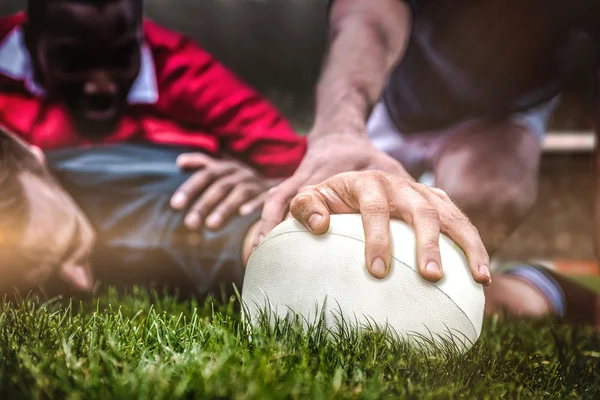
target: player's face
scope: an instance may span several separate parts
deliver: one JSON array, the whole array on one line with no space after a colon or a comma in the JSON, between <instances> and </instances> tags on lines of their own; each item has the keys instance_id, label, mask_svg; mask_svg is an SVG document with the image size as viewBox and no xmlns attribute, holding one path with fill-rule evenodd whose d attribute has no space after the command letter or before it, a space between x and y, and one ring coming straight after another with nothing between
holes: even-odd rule
<instances>
[{"instance_id":1,"label":"player's face","mask_svg":"<svg viewBox=\"0 0 600 400\"><path fill-rule=\"evenodd\" d=\"M78 290L89 290L92 283L90 258L95 239L95 235L92 225L74 201L49 174L40 159L34 157L31 165L14 170L19 189L7 186L0 193L0 214L8 213L2 216L2 229L0 233L0 275L4 276L0 284L0 294L11 294L14 286L20 289L28 290L40 284L47 283L53 286L61 281ZM13 143L0 154L1 161L8 162L15 157L26 157L29 152L24 145L8 136ZM7 179L5 183L14 182ZM0 131L0 135L8 135Z\"/></svg>"},{"instance_id":2,"label":"player's face","mask_svg":"<svg viewBox=\"0 0 600 400\"><path fill-rule=\"evenodd\" d=\"M26 273L26 283L37 284L45 282L68 281L77 289L89 289L91 274L90 257L95 239L95 235L91 224L69 195L57 183L24 172L20 178L28 206L29 217L24 229L20 244L22 258L20 259L21 271Z\"/></svg>"},{"instance_id":3,"label":"player's face","mask_svg":"<svg viewBox=\"0 0 600 400\"><path fill-rule=\"evenodd\" d=\"M81 133L89 135L107 134L114 129L120 118L126 103L127 96L140 69L141 57L142 30L139 16L136 11L134 0L109 1L101 7L84 3L63 1L49 4L43 29L38 36L37 53L38 67L41 79L52 96L64 102L67 106Z\"/></svg>"}]
</instances>

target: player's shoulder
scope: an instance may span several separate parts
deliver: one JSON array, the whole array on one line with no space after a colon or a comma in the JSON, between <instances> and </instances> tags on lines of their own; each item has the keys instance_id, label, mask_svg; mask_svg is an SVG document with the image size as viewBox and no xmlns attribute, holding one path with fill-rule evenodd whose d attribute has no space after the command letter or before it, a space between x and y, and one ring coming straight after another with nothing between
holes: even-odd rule
<instances>
[{"instance_id":1,"label":"player's shoulder","mask_svg":"<svg viewBox=\"0 0 600 400\"><path fill-rule=\"evenodd\" d=\"M157 68L175 63L180 65L179 61L184 60L191 67L196 64L204 64L211 56L203 49L191 38L184 34L163 26L151 20L146 19L144 23L145 39L157 63Z\"/></svg>"},{"instance_id":2,"label":"player's shoulder","mask_svg":"<svg viewBox=\"0 0 600 400\"><path fill-rule=\"evenodd\" d=\"M5 17L0 18L0 41L3 41L5 37L9 35L16 27L23 25L26 20L26 15L22 12L15 14Z\"/></svg>"},{"instance_id":3,"label":"player's shoulder","mask_svg":"<svg viewBox=\"0 0 600 400\"><path fill-rule=\"evenodd\" d=\"M175 74L179 79L185 79L187 75L184 72L192 73L197 70L204 68L207 62L211 62L212 58L210 54L199 46L194 40L183 34L160 25L150 20L144 20L144 26L146 43L149 47L152 53L154 60L156 73L160 81L164 81L166 77Z\"/></svg>"},{"instance_id":4,"label":"player's shoulder","mask_svg":"<svg viewBox=\"0 0 600 400\"><path fill-rule=\"evenodd\" d=\"M144 32L146 41L152 49L173 49L177 47L185 37L183 34L165 27L149 19L144 19Z\"/></svg>"},{"instance_id":5,"label":"player's shoulder","mask_svg":"<svg viewBox=\"0 0 600 400\"><path fill-rule=\"evenodd\" d=\"M190 46L196 46L191 38L184 34L161 25L149 19L144 19L144 28L145 40L154 53L160 52L173 53L179 52Z\"/></svg>"}]
</instances>

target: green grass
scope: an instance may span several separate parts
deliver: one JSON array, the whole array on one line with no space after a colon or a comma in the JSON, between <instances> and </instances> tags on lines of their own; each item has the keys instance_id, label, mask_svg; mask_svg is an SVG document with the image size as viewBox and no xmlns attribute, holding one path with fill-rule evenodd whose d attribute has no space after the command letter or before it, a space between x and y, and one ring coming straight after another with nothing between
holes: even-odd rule
<instances>
[{"instance_id":1,"label":"green grass","mask_svg":"<svg viewBox=\"0 0 600 400\"><path fill-rule=\"evenodd\" d=\"M459 355L447 350L436 356L428 356L376 332L361 334L350 332L329 341L318 327L306 335L297 324L281 321L273 328L261 327L250 334L244 330L234 301L218 307L210 302L199 304L135 289L131 294L119 296L112 291L95 302L77 303L61 300L42 302L31 299L17 304L4 303L0 319L0 398L120 399L137 398L169 399L212 398L469 398L598 398L600 394L600 336L592 331L544 322L486 320L482 337L468 354Z\"/></svg>"}]
</instances>

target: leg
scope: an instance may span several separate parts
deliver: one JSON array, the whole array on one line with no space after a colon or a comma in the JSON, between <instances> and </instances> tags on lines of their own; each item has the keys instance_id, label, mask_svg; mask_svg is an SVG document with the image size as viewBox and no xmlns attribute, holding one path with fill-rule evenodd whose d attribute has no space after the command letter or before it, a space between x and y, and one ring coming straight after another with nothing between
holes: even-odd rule
<instances>
[{"instance_id":1,"label":"leg","mask_svg":"<svg viewBox=\"0 0 600 400\"><path fill-rule=\"evenodd\" d=\"M459 126L442 141L434 165L436 186L446 191L449 195L465 212L479 230L486 246L491 255L498 250L512 232L524 218L534 204L536 198L538 170L541 150L541 139L526 126L512 121L498 122L477 121ZM486 314L493 314L505 310L512 314L536 317L548 313L551 308L537 290L523 281L508 277L494 277L492 285L485 289L486 299Z\"/></svg>"},{"instance_id":2,"label":"leg","mask_svg":"<svg viewBox=\"0 0 600 400\"><path fill-rule=\"evenodd\" d=\"M480 231L486 245L491 252L497 251L535 202L539 161L541 149L541 134L545 126L543 122L549 108L554 107L552 102L538 110L502 123L475 122L463 125L440 141L440 148L435 161L436 185L446 191L468 215ZM598 326L600 305L597 294L548 270L528 265L524 265L494 279L493 284L485 289L487 314L494 314L505 311L510 314L531 317L554 315L562 317L573 323L585 323Z\"/></svg>"},{"instance_id":3,"label":"leg","mask_svg":"<svg viewBox=\"0 0 600 400\"><path fill-rule=\"evenodd\" d=\"M446 192L469 217L480 232L488 251L492 254L500 248L511 233L525 217L535 202L537 193L537 183L541 144L540 138L526 126L512 121L500 122L477 121L459 126L439 143L439 149L434 160L435 185Z\"/></svg>"},{"instance_id":4,"label":"leg","mask_svg":"<svg viewBox=\"0 0 600 400\"><path fill-rule=\"evenodd\" d=\"M201 234L189 232L183 225L184 213L174 212L170 206L170 198L177 187L189 177L188 173L180 172L175 163L177 156L188 149L161 147L149 145L116 145L56 151L47 154L48 164L61 183L88 216L98 233L98 244L93 257L93 263L98 278L106 283L122 286L135 284L168 286L202 296L215 293L222 289L231 295L232 283L241 288L243 275L242 258L248 256L242 252L246 234L259 216L255 215L235 218L224 228L217 232L206 231Z\"/></svg>"},{"instance_id":5,"label":"leg","mask_svg":"<svg viewBox=\"0 0 600 400\"><path fill-rule=\"evenodd\" d=\"M436 185L446 191L455 202L466 212L480 232L488 250L492 254L500 248L511 233L524 218L534 204L537 196L537 186L539 165L543 138L551 115L558 103L559 96L539 106L501 121L476 120L461 124L444 132L436 143L432 160L434 169Z\"/></svg>"}]
</instances>

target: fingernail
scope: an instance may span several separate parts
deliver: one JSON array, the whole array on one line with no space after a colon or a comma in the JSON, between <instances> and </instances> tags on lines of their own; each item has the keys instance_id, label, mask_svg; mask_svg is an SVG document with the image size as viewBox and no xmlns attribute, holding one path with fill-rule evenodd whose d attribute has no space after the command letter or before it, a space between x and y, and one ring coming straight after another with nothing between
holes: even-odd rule
<instances>
[{"instance_id":1,"label":"fingernail","mask_svg":"<svg viewBox=\"0 0 600 400\"><path fill-rule=\"evenodd\" d=\"M259 234L258 239L258 243L260 244L263 240L265 236L263 235L265 234Z\"/></svg>"},{"instance_id":2,"label":"fingernail","mask_svg":"<svg viewBox=\"0 0 600 400\"><path fill-rule=\"evenodd\" d=\"M200 223L200 219L198 214L196 213L190 213L185 219L185 224L188 229L193 230L197 229L199 227Z\"/></svg>"},{"instance_id":3,"label":"fingernail","mask_svg":"<svg viewBox=\"0 0 600 400\"><path fill-rule=\"evenodd\" d=\"M172 207L176 208L180 208L184 206L186 200L186 196L182 193L177 193L172 197L171 202Z\"/></svg>"},{"instance_id":4,"label":"fingernail","mask_svg":"<svg viewBox=\"0 0 600 400\"><path fill-rule=\"evenodd\" d=\"M437 273L441 272L441 270L439 266L436 262L432 261L430 261L426 266L426 270L430 272Z\"/></svg>"},{"instance_id":5,"label":"fingernail","mask_svg":"<svg viewBox=\"0 0 600 400\"><path fill-rule=\"evenodd\" d=\"M206 221L207 226L212 227L210 228L215 228L219 226L221 222L221 218L222 219L220 214L213 214L209 216Z\"/></svg>"},{"instance_id":6,"label":"fingernail","mask_svg":"<svg viewBox=\"0 0 600 400\"><path fill-rule=\"evenodd\" d=\"M323 218L323 216L319 214L314 214L310 216L308 222L310 229L314 231L318 229L321 222Z\"/></svg>"},{"instance_id":7,"label":"fingernail","mask_svg":"<svg viewBox=\"0 0 600 400\"><path fill-rule=\"evenodd\" d=\"M478 270L480 271L478 272L486 276L490 277L490 275L489 268L485 265L481 265Z\"/></svg>"},{"instance_id":8,"label":"fingernail","mask_svg":"<svg viewBox=\"0 0 600 400\"><path fill-rule=\"evenodd\" d=\"M376 258L373 263L372 266L372 272L377 275L380 276L384 276L386 273L386 265L382 258Z\"/></svg>"}]
</instances>

